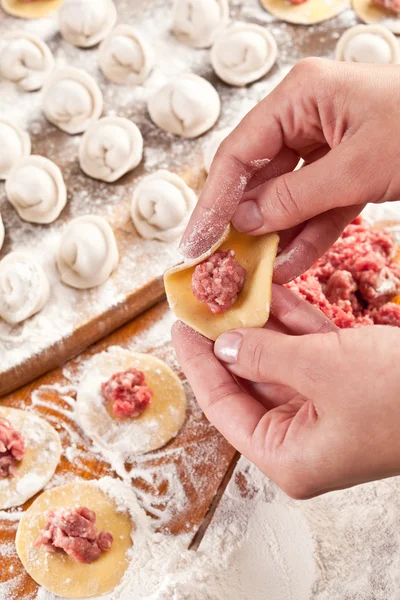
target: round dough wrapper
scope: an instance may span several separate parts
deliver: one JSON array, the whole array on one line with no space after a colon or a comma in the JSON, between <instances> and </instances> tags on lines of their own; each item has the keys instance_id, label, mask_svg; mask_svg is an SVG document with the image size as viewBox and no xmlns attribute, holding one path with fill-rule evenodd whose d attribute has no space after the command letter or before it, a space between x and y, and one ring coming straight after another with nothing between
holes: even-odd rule
<instances>
[{"instance_id":1,"label":"round dough wrapper","mask_svg":"<svg viewBox=\"0 0 400 600\"><path fill-rule=\"evenodd\" d=\"M5 230L2 218L0 213L0 251L2 247L4 242L5 234Z\"/></svg>"},{"instance_id":2,"label":"round dough wrapper","mask_svg":"<svg viewBox=\"0 0 400 600\"><path fill-rule=\"evenodd\" d=\"M229 21L229 6L227 0L175 0L173 11L173 19L172 32L178 40L191 46L197 48L207 48L211 46L217 36Z\"/></svg>"},{"instance_id":3,"label":"round dough wrapper","mask_svg":"<svg viewBox=\"0 0 400 600\"><path fill-rule=\"evenodd\" d=\"M178 78L165 85L154 94L148 101L148 111L153 122L160 128L168 132L187 138L195 138L209 130L218 120L220 112L220 99L217 91L206 79L193 74L183 74Z\"/></svg>"},{"instance_id":4,"label":"round dough wrapper","mask_svg":"<svg viewBox=\"0 0 400 600\"><path fill-rule=\"evenodd\" d=\"M76 416L78 422L86 434L98 445L106 450L118 453L127 458L136 454L146 453L161 448L177 435L185 420L186 412L186 396L182 383L169 366L159 359L147 354L133 353L118 347L113 347L107 351L94 356L86 365L86 372L79 385L76 406ZM116 419L109 414L105 401L101 393L101 384L109 379L114 374L134 367L144 372L147 384L154 394L150 404L139 417L132 419Z\"/></svg>"},{"instance_id":5,"label":"round dough wrapper","mask_svg":"<svg viewBox=\"0 0 400 600\"><path fill-rule=\"evenodd\" d=\"M61 443L58 433L43 419L32 413L26 411L0 406L0 417L8 420L17 432L23 436L26 447L25 455L18 465L14 476L4 479L0 479L0 509L5 509L22 505L45 487L52 477L60 460L61 450Z\"/></svg>"},{"instance_id":6,"label":"round dough wrapper","mask_svg":"<svg viewBox=\"0 0 400 600\"><path fill-rule=\"evenodd\" d=\"M61 4L62 4L63 0L36 0L31 2L27 2L20 0L1 0L1 5L4 11L14 16L26 19L32 19L41 18L50 13L58 9Z\"/></svg>"},{"instance_id":7,"label":"round dough wrapper","mask_svg":"<svg viewBox=\"0 0 400 600\"><path fill-rule=\"evenodd\" d=\"M396 15L393 11L390 11L378 6L373 5L371 0L352 0L352 4L355 11L363 23L374 25L381 25L387 28L395 34L400 34L400 17Z\"/></svg>"},{"instance_id":8,"label":"round dough wrapper","mask_svg":"<svg viewBox=\"0 0 400 600\"><path fill-rule=\"evenodd\" d=\"M167 271L164 277L165 288L170 308L180 320L211 340L216 340L218 336L229 330L241 327L262 327L268 320L270 311L273 267L276 256L279 239L278 234L268 234L260 236L250 236L236 231L233 227L229 227L223 238L206 253L198 259L184 263ZM232 248L235 252L235 259L248 271L244 286L232 308L223 313L212 314L205 303L199 302L193 294L190 287L195 266L219 249L225 251Z\"/></svg>"},{"instance_id":9,"label":"round dough wrapper","mask_svg":"<svg viewBox=\"0 0 400 600\"><path fill-rule=\"evenodd\" d=\"M50 592L65 598L84 598L101 595L114 589L120 582L129 564L130 554L134 555L136 533L140 522L134 522L128 510L121 511L121 502L117 504L112 495L102 490L102 483L112 478L105 478L97 482L76 482L48 490L41 494L23 515L18 528L16 539L16 548L20 559L27 572L36 582ZM50 509L71 509L79 506L85 506L96 512L96 525L98 531L106 531L113 535L114 541L110 549L102 553L98 559L90 564L79 563L63 552L48 553L43 547L34 547L33 544L46 524L45 512ZM114 479L107 487L118 490L119 496L121 486L128 487L118 480ZM137 504L133 491L125 491L130 507Z\"/></svg>"},{"instance_id":10,"label":"round dough wrapper","mask_svg":"<svg viewBox=\"0 0 400 600\"><path fill-rule=\"evenodd\" d=\"M100 68L106 78L115 83L126 85L137 85L143 83L149 75L154 65L154 53L153 49L143 37L130 25L118 25L107 37L100 46L98 58Z\"/></svg>"},{"instance_id":11,"label":"round dough wrapper","mask_svg":"<svg viewBox=\"0 0 400 600\"><path fill-rule=\"evenodd\" d=\"M235 23L224 31L215 41L211 50L211 62L214 70L220 79L233 86L244 86L253 82L266 75L275 64L278 52L276 41L266 28L255 24L243 23Z\"/></svg>"},{"instance_id":12,"label":"round dough wrapper","mask_svg":"<svg viewBox=\"0 0 400 600\"><path fill-rule=\"evenodd\" d=\"M13 166L20 160L30 154L31 150L31 142L29 134L18 127L12 122L6 119L0 118L0 148L2 148L2 152L0 154L0 180L6 179Z\"/></svg>"},{"instance_id":13,"label":"round dough wrapper","mask_svg":"<svg viewBox=\"0 0 400 600\"><path fill-rule=\"evenodd\" d=\"M67 192L61 171L57 165L45 157L34 155L21 159L12 170L7 178L5 187L7 197L18 213L21 219L28 222L43 224L49 224L56 220L67 203Z\"/></svg>"},{"instance_id":14,"label":"round dough wrapper","mask_svg":"<svg viewBox=\"0 0 400 600\"><path fill-rule=\"evenodd\" d=\"M228 127L216 132L212 133L211 137L204 146L203 151L203 165L206 172L208 174L213 160L218 149L220 145L228 135L232 132L233 128Z\"/></svg>"},{"instance_id":15,"label":"round dough wrapper","mask_svg":"<svg viewBox=\"0 0 400 600\"><path fill-rule=\"evenodd\" d=\"M65 41L75 46L85 48L94 46L104 39L113 28L117 20L117 13L116 8L112 0L64 0L59 12L59 29L61 34Z\"/></svg>"},{"instance_id":16,"label":"round dough wrapper","mask_svg":"<svg viewBox=\"0 0 400 600\"><path fill-rule=\"evenodd\" d=\"M350 0L331 0L327 2L323 0L309 0L303 4L297 5L293 5L287 0L260 0L262 6L270 13L277 18L284 21L295 24L312 25L331 19L350 7Z\"/></svg>"},{"instance_id":17,"label":"round dough wrapper","mask_svg":"<svg viewBox=\"0 0 400 600\"><path fill-rule=\"evenodd\" d=\"M108 182L114 182L128 172L138 166L142 159L143 151L143 138L138 126L128 119L120 117L105 117L91 124L82 137L79 149L79 159L82 170L90 177Z\"/></svg>"},{"instance_id":18,"label":"round dough wrapper","mask_svg":"<svg viewBox=\"0 0 400 600\"><path fill-rule=\"evenodd\" d=\"M396 64L400 62L400 46L398 41L394 35L385 27L378 25L358 25L347 30L341 37L336 47L336 59L351 62L365 63L386 64Z\"/></svg>"},{"instance_id":19,"label":"round dough wrapper","mask_svg":"<svg viewBox=\"0 0 400 600\"><path fill-rule=\"evenodd\" d=\"M85 131L89 125L100 117L103 107L103 99L101 91L95 80L87 72L76 68L68 67L55 71L44 87L42 105L43 111L47 119L58 128L72 135Z\"/></svg>"}]
</instances>

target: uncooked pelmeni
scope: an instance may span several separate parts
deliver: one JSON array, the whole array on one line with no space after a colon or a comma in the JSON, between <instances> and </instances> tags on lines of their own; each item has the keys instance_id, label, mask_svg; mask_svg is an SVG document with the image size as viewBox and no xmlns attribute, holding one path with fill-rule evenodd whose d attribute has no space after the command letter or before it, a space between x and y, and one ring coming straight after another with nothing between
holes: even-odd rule
<instances>
[{"instance_id":1,"label":"uncooked pelmeni","mask_svg":"<svg viewBox=\"0 0 400 600\"><path fill-rule=\"evenodd\" d=\"M29 134L18 127L13 122L0 118L0 146L1 150L0 155L0 180L6 179L13 166L22 158L29 155L31 151L31 143Z\"/></svg>"},{"instance_id":2,"label":"uncooked pelmeni","mask_svg":"<svg viewBox=\"0 0 400 600\"><path fill-rule=\"evenodd\" d=\"M180 237L185 229L192 211L196 205L197 199L195 192L177 175L166 170L160 170L143 179L137 186L133 194L131 208L131 216L136 229L141 236L146 239L155 239L167 242L175 240Z\"/></svg>"},{"instance_id":3,"label":"uncooked pelmeni","mask_svg":"<svg viewBox=\"0 0 400 600\"><path fill-rule=\"evenodd\" d=\"M208 174L213 160L218 149L220 145L223 141L231 132L233 128L225 128L212 134L210 138L205 145L203 149L203 164L205 170Z\"/></svg>"},{"instance_id":4,"label":"uncooked pelmeni","mask_svg":"<svg viewBox=\"0 0 400 600\"><path fill-rule=\"evenodd\" d=\"M48 77L54 66L54 58L48 46L38 37L24 31L16 30L5 33L0 39L0 76L11 81L16 83L19 88L24 91L32 91L40 89Z\"/></svg>"},{"instance_id":5,"label":"uncooked pelmeni","mask_svg":"<svg viewBox=\"0 0 400 600\"><path fill-rule=\"evenodd\" d=\"M228 22L229 18L229 11L228 0L175 0L173 11L173 21L172 30L175 36L182 42L197 48L206 48L211 46L218 34Z\"/></svg>"},{"instance_id":6,"label":"uncooked pelmeni","mask_svg":"<svg viewBox=\"0 0 400 600\"><path fill-rule=\"evenodd\" d=\"M91 47L97 44L104 39L113 28L117 19L117 15L115 6L112 0L64 0L63 4L59 12L59 27L61 35L67 42L75 46L82 47Z\"/></svg>"},{"instance_id":7,"label":"uncooked pelmeni","mask_svg":"<svg viewBox=\"0 0 400 600\"><path fill-rule=\"evenodd\" d=\"M14 252L5 256L0 262L0 318L11 324L16 324L25 320L40 311L48 300L50 292L49 282L43 269L39 263L22 252Z\"/></svg>"},{"instance_id":8,"label":"uncooked pelmeni","mask_svg":"<svg viewBox=\"0 0 400 600\"><path fill-rule=\"evenodd\" d=\"M34 223L47 224L56 220L66 204L67 198L67 193L62 174L58 166L47 158L35 155L31 155L19 161L11 171L6 181L6 194L8 199L23 220Z\"/></svg>"},{"instance_id":9,"label":"uncooked pelmeni","mask_svg":"<svg viewBox=\"0 0 400 600\"><path fill-rule=\"evenodd\" d=\"M378 25L358 25L349 29L343 34L338 43L336 49L336 59L351 62L366 63L389 64L397 64L400 60L400 47L395 35L385 27Z\"/></svg>"},{"instance_id":10,"label":"uncooked pelmeni","mask_svg":"<svg viewBox=\"0 0 400 600\"><path fill-rule=\"evenodd\" d=\"M76 218L69 222L62 236L57 255L57 266L63 282L72 287L80 289L87 289L101 285L108 279L117 266L119 258L117 246L112 228L104 218L98 216L88 215Z\"/></svg>"},{"instance_id":11,"label":"uncooked pelmeni","mask_svg":"<svg viewBox=\"0 0 400 600\"><path fill-rule=\"evenodd\" d=\"M217 122L220 112L220 98L214 87L206 80L194 74L185 74L160 88L149 100L148 109L151 119L157 126L166 131L187 138L193 138L199 136L211 128Z\"/></svg>"},{"instance_id":12,"label":"uncooked pelmeni","mask_svg":"<svg viewBox=\"0 0 400 600\"><path fill-rule=\"evenodd\" d=\"M119 25L110 33L100 46L98 58L100 67L105 77L116 84L135 85L143 83L149 75L154 65L154 53L152 48L132 26L128 25Z\"/></svg>"},{"instance_id":13,"label":"uncooked pelmeni","mask_svg":"<svg viewBox=\"0 0 400 600\"><path fill-rule=\"evenodd\" d=\"M42 108L47 119L60 129L70 134L76 134L85 131L89 125L100 117L103 106L103 99L101 91L95 80L89 74L82 70L74 68L65 68L56 71L49 80L44 89L43 103Z\"/></svg>"},{"instance_id":14,"label":"uncooked pelmeni","mask_svg":"<svg viewBox=\"0 0 400 600\"><path fill-rule=\"evenodd\" d=\"M143 139L140 131L134 123L126 118L116 117L105 117L93 123L84 134L81 141L79 151L79 159L82 170L90 177L108 182L114 182L129 171L133 169L140 163L143 153Z\"/></svg>"},{"instance_id":15,"label":"uncooked pelmeni","mask_svg":"<svg viewBox=\"0 0 400 600\"><path fill-rule=\"evenodd\" d=\"M275 40L265 27L248 23L235 23L217 38L212 47L211 54L211 63L216 74L225 82L234 86L244 86L261 78L271 69L277 59L277 46Z\"/></svg>"},{"instance_id":16,"label":"uncooked pelmeni","mask_svg":"<svg viewBox=\"0 0 400 600\"><path fill-rule=\"evenodd\" d=\"M3 222L1 215L0 216L0 251L2 247L4 242L5 234L5 230Z\"/></svg>"}]
</instances>

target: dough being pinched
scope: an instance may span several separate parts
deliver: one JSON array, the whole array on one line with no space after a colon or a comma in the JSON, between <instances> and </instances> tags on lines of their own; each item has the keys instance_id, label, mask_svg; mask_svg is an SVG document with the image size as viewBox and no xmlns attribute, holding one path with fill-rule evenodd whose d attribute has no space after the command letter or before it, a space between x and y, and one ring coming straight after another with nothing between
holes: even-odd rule
<instances>
[{"instance_id":1,"label":"dough being pinched","mask_svg":"<svg viewBox=\"0 0 400 600\"><path fill-rule=\"evenodd\" d=\"M24 91L34 91L41 88L51 72L54 66L54 58L47 44L35 35L26 32L21 30L14 30L6 33L0 38L0 76L16 83L19 88Z\"/></svg>"},{"instance_id":2,"label":"dough being pinched","mask_svg":"<svg viewBox=\"0 0 400 600\"><path fill-rule=\"evenodd\" d=\"M91 47L97 44L106 37L109 32L113 29L117 19L117 14L115 6L112 0L64 0L63 4L59 12L59 26L60 32L63 38L72 45L84 48Z\"/></svg>"}]
</instances>

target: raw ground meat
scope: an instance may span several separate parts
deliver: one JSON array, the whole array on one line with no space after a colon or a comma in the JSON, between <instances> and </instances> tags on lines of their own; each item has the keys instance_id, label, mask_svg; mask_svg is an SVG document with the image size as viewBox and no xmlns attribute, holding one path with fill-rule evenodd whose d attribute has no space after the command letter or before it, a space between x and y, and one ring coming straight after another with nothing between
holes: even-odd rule
<instances>
[{"instance_id":1,"label":"raw ground meat","mask_svg":"<svg viewBox=\"0 0 400 600\"><path fill-rule=\"evenodd\" d=\"M312 268L286 286L294 291L319 309L339 327L345 328L376 324L400 326L400 305L390 302L400 291L400 266L394 262L396 251L395 242L391 234L385 230L374 229L365 224L358 218L350 224L329 251L314 264Z\"/></svg>"},{"instance_id":2,"label":"raw ground meat","mask_svg":"<svg viewBox=\"0 0 400 600\"><path fill-rule=\"evenodd\" d=\"M400 0L372 0L373 4L395 12L400 14Z\"/></svg>"},{"instance_id":3,"label":"raw ground meat","mask_svg":"<svg viewBox=\"0 0 400 600\"><path fill-rule=\"evenodd\" d=\"M299 5L304 3L308 1L309 0L290 0L291 4L294 5Z\"/></svg>"},{"instance_id":4,"label":"raw ground meat","mask_svg":"<svg viewBox=\"0 0 400 600\"><path fill-rule=\"evenodd\" d=\"M55 511L50 509L46 514L47 522L46 526L34 543L36 547L43 546L47 552L63 551L78 562L89 564L97 560L103 551L109 550L113 542L113 536L109 533L103 532L97 533L95 512L85 507L80 507L69 510L63 509Z\"/></svg>"},{"instance_id":5,"label":"raw ground meat","mask_svg":"<svg viewBox=\"0 0 400 600\"><path fill-rule=\"evenodd\" d=\"M133 368L124 372L120 372L115 374L106 382L102 384L101 389L104 398L111 403L113 413L116 417L123 418L135 418L142 414L151 401L153 394L152 390L145 384L145 374L141 371Z\"/></svg>"},{"instance_id":6,"label":"raw ground meat","mask_svg":"<svg viewBox=\"0 0 400 600\"><path fill-rule=\"evenodd\" d=\"M6 419L0 418L0 480L14 475L18 464L23 458L25 451L25 446L23 438L18 432L14 430L11 424Z\"/></svg>"},{"instance_id":7,"label":"raw ground meat","mask_svg":"<svg viewBox=\"0 0 400 600\"><path fill-rule=\"evenodd\" d=\"M215 314L224 312L232 307L244 285L247 272L235 259L235 253L232 249L225 251L218 251L201 263L195 267L191 284L191 289L197 300L208 305L211 312Z\"/></svg>"}]
</instances>

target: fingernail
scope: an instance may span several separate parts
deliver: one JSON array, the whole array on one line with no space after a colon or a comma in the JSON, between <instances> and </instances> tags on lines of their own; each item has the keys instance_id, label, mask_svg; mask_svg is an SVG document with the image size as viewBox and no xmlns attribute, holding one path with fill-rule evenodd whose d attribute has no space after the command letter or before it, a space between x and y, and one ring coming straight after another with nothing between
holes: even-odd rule
<instances>
[{"instance_id":1,"label":"fingernail","mask_svg":"<svg viewBox=\"0 0 400 600\"><path fill-rule=\"evenodd\" d=\"M221 334L216 341L214 347L214 353L218 359L224 362L234 364L237 360L239 351L242 341L242 335L238 333L232 332Z\"/></svg>"},{"instance_id":2,"label":"fingernail","mask_svg":"<svg viewBox=\"0 0 400 600\"><path fill-rule=\"evenodd\" d=\"M262 215L258 205L255 201L249 200L239 205L232 220L234 227L238 230L244 232L250 232L259 229L264 223Z\"/></svg>"}]
</instances>

